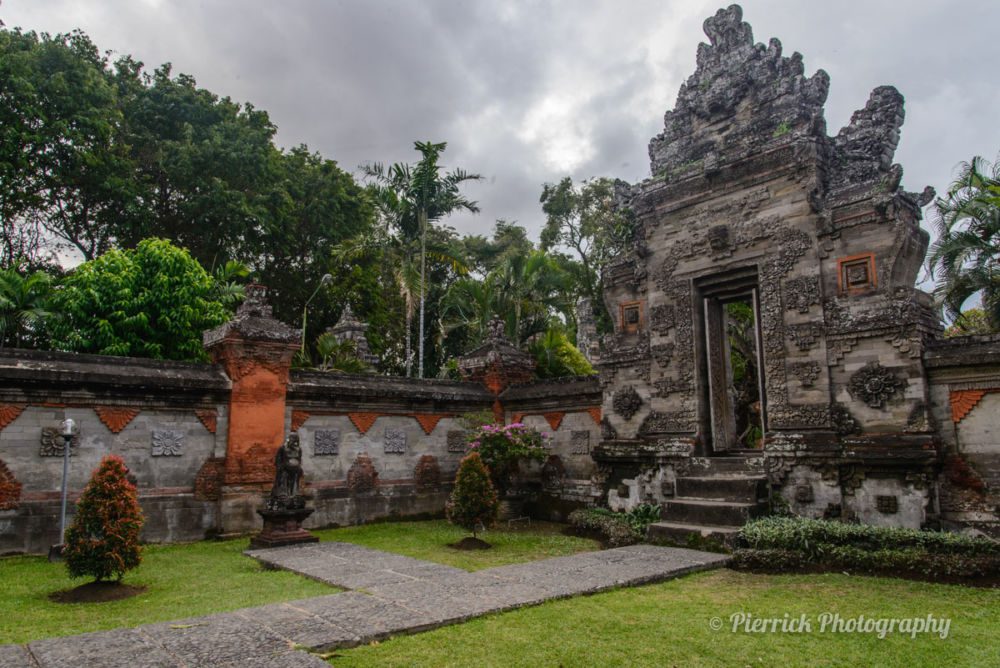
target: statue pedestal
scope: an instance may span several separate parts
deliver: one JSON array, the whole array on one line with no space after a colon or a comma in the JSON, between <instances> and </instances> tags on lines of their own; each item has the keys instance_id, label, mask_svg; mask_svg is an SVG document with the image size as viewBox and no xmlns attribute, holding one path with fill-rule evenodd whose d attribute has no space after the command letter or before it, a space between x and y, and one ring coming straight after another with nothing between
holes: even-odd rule
<instances>
[{"instance_id":1,"label":"statue pedestal","mask_svg":"<svg viewBox=\"0 0 1000 668\"><path fill-rule=\"evenodd\" d=\"M317 543L320 539L301 527L302 522L315 511L311 508L277 510L258 509L257 513L264 519L264 526L262 531L251 539L250 549L262 549L309 543Z\"/></svg>"}]
</instances>

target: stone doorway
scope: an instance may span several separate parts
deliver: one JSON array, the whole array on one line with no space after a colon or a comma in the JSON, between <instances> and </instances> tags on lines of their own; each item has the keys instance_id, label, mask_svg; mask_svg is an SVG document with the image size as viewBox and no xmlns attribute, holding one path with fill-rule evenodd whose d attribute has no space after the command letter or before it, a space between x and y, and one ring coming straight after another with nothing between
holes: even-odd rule
<instances>
[{"instance_id":1,"label":"stone doorway","mask_svg":"<svg viewBox=\"0 0 1000 668\"><path fill-rule=\"evenodd\" d=\"M709 276L695 282L699 294L703 332L700 371L702 433L706 436L709 454L736 454L741 451L761 449L766 428L766 407L757 273L755 267Z\"/></svg>"}]
</instances>

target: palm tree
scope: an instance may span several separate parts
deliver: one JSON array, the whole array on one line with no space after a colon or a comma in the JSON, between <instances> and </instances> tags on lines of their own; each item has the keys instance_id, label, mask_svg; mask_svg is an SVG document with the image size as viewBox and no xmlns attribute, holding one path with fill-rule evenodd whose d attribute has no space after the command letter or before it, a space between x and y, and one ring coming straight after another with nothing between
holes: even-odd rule
<instances>
[{"instance_id":1,"label":"palm tree","mask_svg":"<svg viewBox=\"0 0 1000 668\"><path fill-rule=\"evenodd\" d=\"M424 359L427 240L427 232L430 224L462 209L475 213L479 211L477 204L460 193L459 187L464 181L481 180L482 176L458 169L442 174L438 159L448 144L417 141L414 145L422 157L415 166L399 163L386 167L379 163L362 167L364 173L372 182L370 187L378 209L385 219L396 229L403 240L408 242L416 239L420 241L419 272L418 377L423 377ZM409 376L409 350L406 357Z\"/></svg>"},{"instance_id":2,"label":"palm tree","mask_svg":"<svg viewBox=\"0 0 1000 668\"><path fill-rule=\"evenodd\" d=\"M52 292L52 278L42 271L23 276L14 269L0 269L0 347L7 345L18 347L28 344L39 337L41 327L52 314L50 307Z\"/></svg>"},{"instance_id":3,"label":"palm tree","mask_svg":"<svg viewBox=\"0 0 1000 668\"><path fill-rule=\"evenodd\" d=\"M960 164L959 175L950 186L946 195L935 202L933 220L938 237L932 248L928 262L932 276L936 269L942 278L933 292L950 317L959 319L964 303L977 293L981 293L982 305L993 328L1000 329L1000 273L997 266L1000 255L1000 159L991 165L978 155L969 162Z\"/></svg>"}]
</instances>

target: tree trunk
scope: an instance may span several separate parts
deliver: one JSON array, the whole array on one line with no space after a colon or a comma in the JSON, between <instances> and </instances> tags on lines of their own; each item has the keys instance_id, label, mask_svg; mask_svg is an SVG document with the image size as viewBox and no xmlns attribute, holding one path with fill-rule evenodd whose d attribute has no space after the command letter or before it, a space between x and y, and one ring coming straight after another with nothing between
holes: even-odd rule
<instances>
[{"instance_id":1,"label":"tree trunk","mask_svg":"<svg viewBox=\"0 0 1000 668\"><path fill-rule=\"evenodd\" d=\"M424 341L425 319L425 296L426 250L427 215L426 210L419 211L419 218L421 230L421 267L420 290L419 321L418 344L418 378L423 378L424 370Z\"/></svg>"}]
</instances>

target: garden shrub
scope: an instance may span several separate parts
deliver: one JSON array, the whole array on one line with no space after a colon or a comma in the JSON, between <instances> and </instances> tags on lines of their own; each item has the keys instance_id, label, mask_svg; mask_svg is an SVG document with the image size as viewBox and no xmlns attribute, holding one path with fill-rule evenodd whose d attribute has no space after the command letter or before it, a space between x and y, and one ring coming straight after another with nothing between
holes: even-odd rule
<instances>
[{"instance_id":1,"label":"garden shrub","mask_svg":"<svg viewBox=\"0 0 1000 668\"><path fill-rule=\"evenodd\" d=\"M634 544L641 541L643 535L634 529L628 518L622 513L615 513L609 510L601 508L576 509L569 515L568 520L571 525L583 531L595 531L601 534L609 546L616 547Z\"/></svg>"},{"instance_id":2,"label":"garden shrub","mask_svg":"<svg viewBox=\"0 0 1000 668\"><path fill-rule=\"evenodd\" d=\"M457 472L455 483L451 496L446 506L446 513L449 521L471 532L475 535L480 528L488 528L495 522L498 510L498 500L497 493L490 479L489 473L478 452L471 452L462 459Z\"/></svg>"},{"instance_id":3,"label":"garden shrub","mask_svg":"<svg viewBox=\"0 0 1000 668\"><path fill-rule=\"evenodd\" d=\"M128 470L122 458L114 455L104 457L85 488L77 505L77 512L66 532L66 543L63 553L70 577L92 576L97 581L109 579L114 576L120 581L125 572L138 566L141 561L141 549L139 537L144 521L135 486L127 479Z\"/></svg>"},{"instance_id":4,"label":"garden shrub","mask_svg":"<svg viewBox=\"0 0 1000 668\"><path fill-rule=\"evenodd\" d=\"M742 548L734 552L732 564L735 568L774 571L802 569L809 566L872 573L914 575L923 577L976 578L1000 576L1000 544L987 539L970 537L960 534L874 526L803 518L769 517L750 522L741 529L738 540Z\"/></svg>"}]
</instances>

